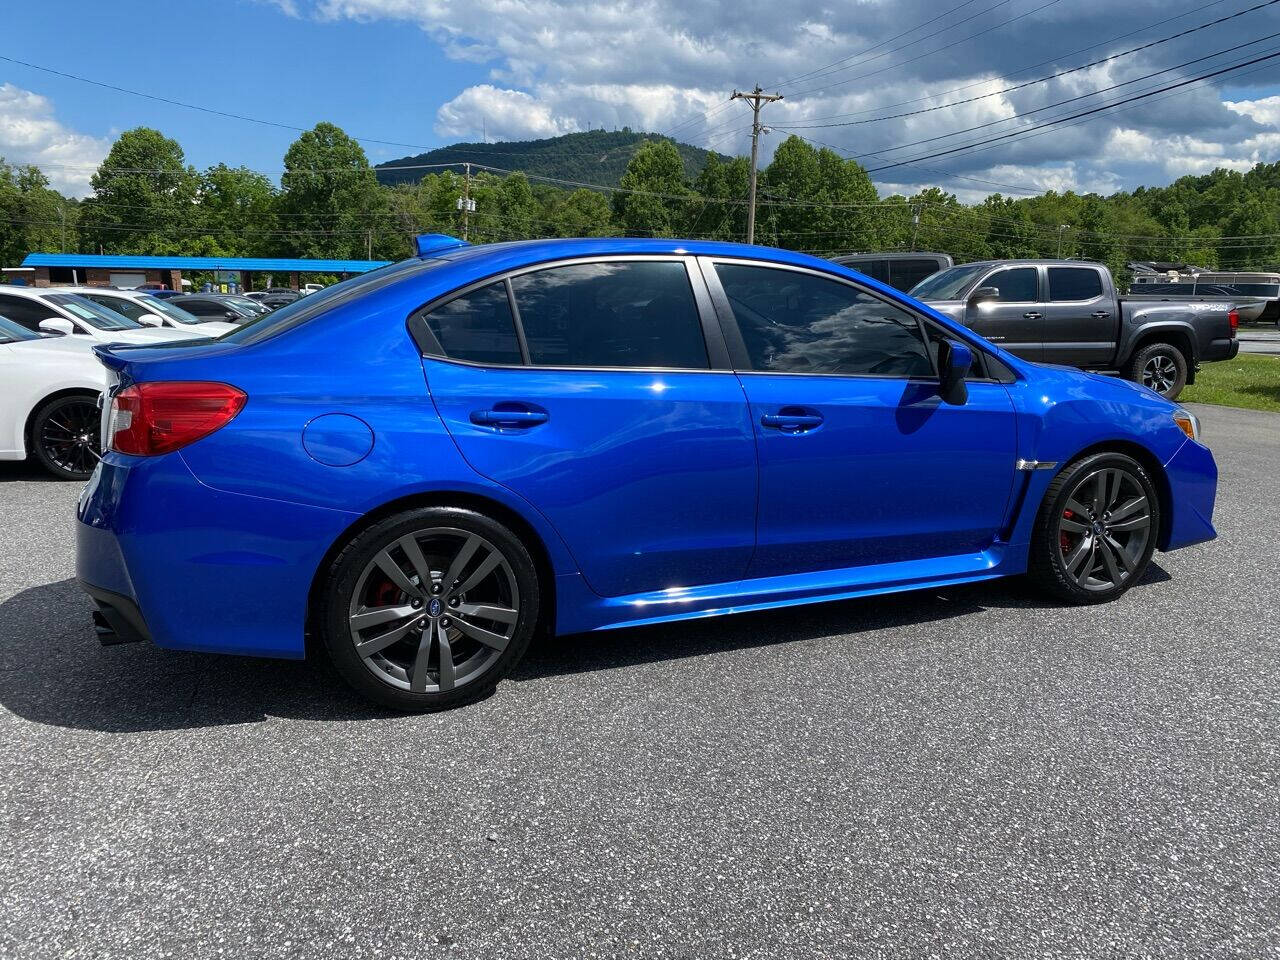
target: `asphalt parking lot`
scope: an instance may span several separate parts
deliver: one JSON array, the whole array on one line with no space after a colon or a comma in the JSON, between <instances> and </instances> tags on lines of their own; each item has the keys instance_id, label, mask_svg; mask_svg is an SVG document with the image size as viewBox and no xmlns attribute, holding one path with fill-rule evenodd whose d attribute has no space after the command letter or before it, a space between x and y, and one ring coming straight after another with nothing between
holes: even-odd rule
<instances>
[{"instance_id":1,"label":"asphalt parking lot","mask_svg":"<svg viewBox=\"0 0 1280 960\"><path fill-rule=\"evenodd\" d=\"M359 703L316 665L161 652L143 645L100 649L74 581L70 530L78 485L46 481L29 468L0 464L0 957L842 957L847 956L1280 957L1280 588L1280 415L1198 407L1221 468L1217 542L1168 555L1120 602L1103 608L1059 609L1008 583L556 640L538 647L488 701L445 715L394 717Z\"/></svg>"}]
</instances>

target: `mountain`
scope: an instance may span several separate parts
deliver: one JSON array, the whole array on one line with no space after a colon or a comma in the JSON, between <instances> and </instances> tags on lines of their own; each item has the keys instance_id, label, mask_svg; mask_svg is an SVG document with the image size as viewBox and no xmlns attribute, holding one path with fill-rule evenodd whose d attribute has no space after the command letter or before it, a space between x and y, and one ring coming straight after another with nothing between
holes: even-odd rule
<instances>
[{"instance_id":1,"label":"mountain","mask_svg":"<svg viewBox=\"0 0 1280 960\"><path fill-rule=\"evenodd\" d=\"M386 185L415 182L432 171L427 169L396 169L433 164L469 162L509 170L520 170L527 174L616 187L630 158L641 143L662 138L658 134L638 133L625 128L620 131L595 130L540 140L453 144L424 153L379 164L375 167L379 181ZM676 142L689 179L695 178L712 152L687 144Z\"/></svg>"}]
</instances>

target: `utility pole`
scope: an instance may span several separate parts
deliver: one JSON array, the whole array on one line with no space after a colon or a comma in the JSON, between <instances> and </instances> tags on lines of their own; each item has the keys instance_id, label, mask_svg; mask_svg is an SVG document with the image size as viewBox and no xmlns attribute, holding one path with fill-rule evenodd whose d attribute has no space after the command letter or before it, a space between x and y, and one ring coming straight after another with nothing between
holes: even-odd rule
<instances>
[{"instance_id":1,"label":"utility pole","mask_svg":"<svg viewBox=\"0 0 1280 960\"><path fill-rule=\"evenodd\" d=\"M750 163L749 198L747 234L747 244L754 244L755 212L756 205L758 142L760 134L766 130L760 123L760 111L763 104L784 99L782 94L764 94L758 83L752 92L745 93L735 90L731 99L740 99L751 103L753 111L751 156Z\"/></svg>"},{"instance_id":2,"label":"utility pole","mask_svg":"<svg viewBox=\"0 0 1280 960\"><path fill-rule=\"evenodd\" d=\"M1065 224L1060 224L1058 228L1058 239L1057 258L1061 260L1062 254L1062 246L1065 232L1069 229L1069 225Z\"/></svg>"},{"instance_id":3,"label":"utility pole","mask_svg":"<svg viewBox=\"0 0 1280 960\"><path fill-rule=\"evenodd\" d=\"M920 209L918 205L912 208L913 215L912 218L913 226L911 250L915 252L917 241L917 233L920 221Z\"/></svg>"},{"instance_id":4,"label":"utility pole","mask_svg":"<svg viewBox=\"0 0 1280 960\"><path fill-rule=\"evenodd\" d=\"M465 174L464 179L464 194L456 200L456 208L462 212L463 216L462 238L464 242L468 240L469 228L469 214L476 211L476 202L470 198L470 163L464 163Z\"/></svg>"},{"instance_id":5,"label":"utility pole","mask_svg":"<svg viewBox=\"0 0 1280 960\"><path fill-rule=\"evenodd\" d=\"M372 260L372 230L368 230L366 233L366 260Z\"/></svg>"},{"instance_id":6,"label":"utility pole","mask_svg":"<svg viewBox=\"0 0 1280 960\"><path fill-rule=\"evenodd\" d=\"M66 253L66 219L65 200L59 203L59 210L61 221L61 237L60 252Z\"/></svg>"}]
</instances>

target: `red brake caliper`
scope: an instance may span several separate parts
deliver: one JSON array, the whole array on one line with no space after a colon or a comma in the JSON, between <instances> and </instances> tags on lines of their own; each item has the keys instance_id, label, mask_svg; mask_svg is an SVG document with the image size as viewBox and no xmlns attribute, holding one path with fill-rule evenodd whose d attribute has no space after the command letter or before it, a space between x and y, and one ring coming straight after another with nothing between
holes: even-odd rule
<instances>
[{"instance_id":1,"label":"red brake caliper","mask_svg":"<svg viewBox=\"0 0 1280 960\"><path fill-rule=\"evenodd\" d=\"M1066 531L1060 531L1060 548L1064 554L1068 553L1070 549L1070 542ZM1073 510L1066 509L1063 513L1063 519L1072 519L1074 515Z\"/></svg>"}]
</instances>

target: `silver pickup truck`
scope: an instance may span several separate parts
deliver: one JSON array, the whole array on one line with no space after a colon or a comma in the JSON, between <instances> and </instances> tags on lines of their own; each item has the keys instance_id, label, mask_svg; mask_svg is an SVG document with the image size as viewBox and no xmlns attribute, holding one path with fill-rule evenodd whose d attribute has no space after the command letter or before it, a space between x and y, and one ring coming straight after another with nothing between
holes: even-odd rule
<instances>
[{"instance_id":1,"label":"silver pickup truck","mask_svg":"<svg viewBox=\"0 0 1280 960\"><path fill-rule=\"evenodd\" d=\"M1200 363L1234 358L1238 354L1238 315L1231 304L1187 301L1130 301L1118 296L1110 271L1103 264L1052 260L1014 260L969 263L936 273L912 288L911 295L1025 359L1118 373L1173 399L1194 379Z\"/></svg>"}]
</instances>

